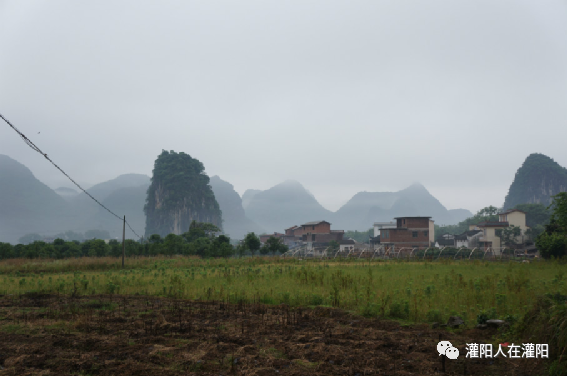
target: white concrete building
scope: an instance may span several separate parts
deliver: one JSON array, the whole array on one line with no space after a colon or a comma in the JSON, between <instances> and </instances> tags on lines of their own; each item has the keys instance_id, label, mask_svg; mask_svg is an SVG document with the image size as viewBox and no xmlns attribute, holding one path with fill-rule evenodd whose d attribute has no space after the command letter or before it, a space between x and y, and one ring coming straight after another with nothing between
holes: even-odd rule
<instances>
[{"instance_id":1,"label":"white concrete building","mask_svg":"<svg viewBox=\"0 0 567 376\"><path fill-rule=\"evenodd\" d=\"M379 236L382 229L396 228L396 222L374 222L374 237L375 237Z\"/></svg>"}]
</instances>

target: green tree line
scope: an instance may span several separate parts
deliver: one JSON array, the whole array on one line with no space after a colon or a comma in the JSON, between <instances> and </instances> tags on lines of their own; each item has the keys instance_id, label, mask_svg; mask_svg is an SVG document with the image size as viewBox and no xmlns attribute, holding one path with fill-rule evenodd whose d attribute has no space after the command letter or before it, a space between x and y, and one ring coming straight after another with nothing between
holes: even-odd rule
<instances>
[{"instance_id":1,"label":"green tree line","mask_svg":"<svg viewBox=\"0 0 567 376\"><path fill-rule=\"evenodd\" d=\"M254 255L257 251L265 255L285 252L287 249L278 238L270 239L264 246L260 246L260 241L254 233L249 233L243 242L234 246L228 236L220 234L220 229L215 225L208 223L200 223L193 221L190 226L189 231L180 235L170 234L164 237L157 234L152 235L147 239L141 241L125 240L124 248L127 257L136 256L180 255L193 256L199 256L204 258L215 257L230 257L236 254L242 256L248 254ZM101 239L93 239L82 241L57 238L52 243L36 240L28 244L19 244L15 245L0 242L0 259L25 258L51 258L56 259L76 257L120 257L122 253L122 243L117 240L111 240L107 242Z\"/></svg>"},{"instance_id":2,"label":"green tree line","mask_svg":"<svg viewBox=\"0 0 567 376\"><path fill-rule=\"evenodd\" d=\"M457 235L469 230L469 225L475 225L481 222L499 222L498 209L494 206L489 206L480 210L472 217L466 219L456 225L442 226L435 225L435 234L436 240L439 240L443 234L450 234ZM551 209L542 204L519 204L513 207L526 213L526 225L530 228L527 234L531 239L535 239L539 234L543 233L545 226L549 223L552 213Z\"/></svg>"},{"instance_id":3,"label":"green tree line","mask_svg":"<svg viewBox=\"0 0 567 376\"><path fill-rule=\"evenodd\" d=\"M552 197L552 204L548 207L553 211L548 224L545 226L545 230L536 238L536 245L542 256L546 258L562 258L567 256L567 192L562 192Z\"/></svg>"}]
</instances>

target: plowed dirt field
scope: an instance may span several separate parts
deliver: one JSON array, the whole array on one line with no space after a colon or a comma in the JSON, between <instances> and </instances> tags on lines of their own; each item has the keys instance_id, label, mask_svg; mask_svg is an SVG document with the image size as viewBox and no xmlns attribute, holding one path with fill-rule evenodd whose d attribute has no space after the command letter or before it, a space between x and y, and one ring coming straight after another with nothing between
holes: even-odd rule
<instances>
[{"instance_id":1,"label":"plowed dirt field","mask_svg":"<svg viewBox=\"0 0 567 376\"><path fill-rule=\"evenodd\" d=\"M478 330L449 331L442 329L433 330L427 325L402 326L395 322L378 319L368 319L337 309L318 307L314 309L254 304L229 304L222 302L201 302L154 297L128 296L97 296L79 297L29 294L24 296L0 296L0 375L260 375L437 375L442 373L442 359L435 350L440 335L459 349L461 355L458 360L445 359L446 375L534 375L541 369L541 361L534 359L466 359L465 343L490 343L494 332Z\"/></svg>"}]
</instances>

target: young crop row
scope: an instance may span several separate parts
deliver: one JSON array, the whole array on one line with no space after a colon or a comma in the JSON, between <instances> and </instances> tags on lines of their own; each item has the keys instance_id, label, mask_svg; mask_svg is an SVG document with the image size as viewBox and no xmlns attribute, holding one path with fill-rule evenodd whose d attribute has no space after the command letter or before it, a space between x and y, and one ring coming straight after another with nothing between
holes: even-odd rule
<instances>
[{"instance_id":1,"label":"young crop row","mask_svg":"<svg viewBox=\"0 0 567 376\"><path fill-rule=\"evenodd\" d=\"M198 300L219 300L235 303L240 301L297 306L333 306L358 312L366 316L381 316L416 322L442 322L452 315L460 315L469 324L492 317L512 320L530 309L538 296L548 293L567 294L564 266L553 262L542 262L527 264L512 263L452 262L439 263L381 262L374 263L341 261L333 262L316 261L303 263L297 261L281 262L268 262L263 259L218 260L180 259L161 259L153 262L140 261L137 268L119 270L112 268L105 271L79 271L63 273L24 273L20 271L0 274L0 294L14 295L32 292L84 295L108 294L145 295L167 296Z\"/></svg>"}]
</instances>

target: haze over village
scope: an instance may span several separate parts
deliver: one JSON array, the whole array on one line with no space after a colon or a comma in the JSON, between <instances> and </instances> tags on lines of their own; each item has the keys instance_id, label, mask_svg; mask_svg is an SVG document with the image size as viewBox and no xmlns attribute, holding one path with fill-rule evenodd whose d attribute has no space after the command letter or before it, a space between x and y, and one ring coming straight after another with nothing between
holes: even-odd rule
<instances>
[{"instance_id":1,"label":"haze over village","mask_svg":"<svg viewBox=\"0 0 567 376\"><path fill-rule=\"evenodd\" d=\"M336 211L358 192L397 192L419 182L448 209L466 209L473 213L489 205L501 206L515 172L529 154L539 152L554 158L562 167L567 165L563 144L567 111L563 100L567 95L565 2L553 1L544 7L530 1L482 1L464 5L447 0L432 4L360 1L353 7L338 1L311 2L292 1L284 6L275 2L153 3L123 2L115 6L115 16L109 15L106 3L93 4L2 1L0 16L0 73L2 113L86 188L130 172L150 176L155 158L163 149L186 152L204 163L207 174L230 182L241 197L249 189L266 190L289 179L302 183L326 210ZM40 181L52 188L75 188L64 176L27 148L5 124L0 133L1 152L27 166Z\"/></svg>"},{"instance_id":2,"label":"haze over village","mask_svg":"<svg viewBox=\"0 0 567 376\"><path fill-rule=\"evenodd\" d=\"M0 375L290 375L442 375L567 376L567 167L567 0L519 0L322 0L90 1L0 0Z\"/></svg>"},{"instance_id":3,"label":"haze over village","mask_svg":"<svg viewBox=\"0 0 567 376\"><path fill-rule=\"evenodd\" d=\"M436 225L455 225L488 206L502 207L515 173L530 153L544 153L565 167L567 159L564 149L567 89L565 3L556 1L543 8L529 1L463 4L440 0L435 6L414 1L411 7L396 3L357 2L356 7L333 1L312 3L292 2L284 6L270 1L261 4L224 2L220 5L184 3L140 4L124 2L116 6L117 15L127 11L127 18L109 16L106 5L68 3L57 7L47 3L4 2L0 6L0 45L5 52L0 60L2 113L88 191L130 219L137 233L145 233L146 221L143 212L155 158L164 150L186 153L202 163L224 215L225 232L238 239L247 232L272 233L315 220L329 221L335 229L366 231L376 222L392 221L397 215L431 216ZM18 211L13 197L4 196L12 210L1 210L10 242L32 231L51 236L67 231L107 230L116 239L121 231L61 173L22 142L6 124L1 128L0 149L7 164L22 163L38 180L65 199L43 204L61 208L61 215L45 220L25 218L25 211Z\"/></svg>"}]
</instances>

